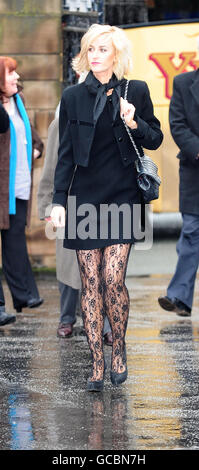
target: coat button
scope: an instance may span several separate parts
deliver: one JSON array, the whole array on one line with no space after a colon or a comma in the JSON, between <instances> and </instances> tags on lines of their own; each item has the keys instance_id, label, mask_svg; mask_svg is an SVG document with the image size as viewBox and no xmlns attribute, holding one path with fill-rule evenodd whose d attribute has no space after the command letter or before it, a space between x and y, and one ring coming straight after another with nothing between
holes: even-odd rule
<instances>
[{"instance_id":1,"label":"coat button","mask_svg":"<svg viewBox=\"0 0 199 470\"><path fill-rule=\"evenodd\" d=\"M119 137L118 140L120 142L124 139L121 137Z\"/></svg>"},{"instance_id":2,"label":"coat button","mask_svg":"<svg viewBox=\"0 0 199 470\"><path fill-rule=\"evenodd\" d=\"M122 159L126 162L128 160L127 157L125 157Z\"/></svg>"}]
</instances>

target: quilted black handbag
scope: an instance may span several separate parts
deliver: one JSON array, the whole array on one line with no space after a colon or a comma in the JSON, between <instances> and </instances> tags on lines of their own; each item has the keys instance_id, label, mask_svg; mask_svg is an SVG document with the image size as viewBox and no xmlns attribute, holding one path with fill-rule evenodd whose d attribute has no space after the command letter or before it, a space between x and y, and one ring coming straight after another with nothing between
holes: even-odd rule
<instances>
[{"instance_id":1,"label":"quilted black handbag","mask_svg":"<svg viewBox=\"0 0 199 470\"><path fill-rule=\"evenodd\" d=\"M135 161L135 165L137 172L137 180L138 186L141 192L143 201L146 203L148 203L153 200L158 199L159 195L159 187L161 183L161 180L158 174L158 168L151 158L143 153L143 156L141 156L135 143L128 126L127 126L123 118L123 122L137 155L137 159ZM129 80L126 83L124 99L127 99L128 88Z\"/></svg>"}]
</instances>

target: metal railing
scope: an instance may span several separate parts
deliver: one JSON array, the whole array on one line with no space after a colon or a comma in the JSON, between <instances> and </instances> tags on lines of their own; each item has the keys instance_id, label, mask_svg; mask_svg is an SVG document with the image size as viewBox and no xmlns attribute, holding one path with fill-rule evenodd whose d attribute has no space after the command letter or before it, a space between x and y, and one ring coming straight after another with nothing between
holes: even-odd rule
<instances>
[{"instance_id":1,"label":"metal railing","mask_svg":"<svg viewBox=\"0 0 199 470\"><path fill-rule=\"evenodd\" d=\"M63 9L70 11L88 12L93 11L100 12L103 8L103 0L63 0L63 5L62 3Z\"/></svg>"}]
</instances>

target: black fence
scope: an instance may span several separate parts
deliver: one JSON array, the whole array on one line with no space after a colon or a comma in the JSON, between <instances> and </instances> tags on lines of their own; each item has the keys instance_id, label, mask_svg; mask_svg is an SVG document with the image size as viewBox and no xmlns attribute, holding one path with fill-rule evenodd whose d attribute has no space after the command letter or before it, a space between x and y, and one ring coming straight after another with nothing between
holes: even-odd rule
<instances>
[{"instance_id":1,"label":"black fence","mask_svg":"<svg viewBox=\"0 0 199 470\"><path fill-rule=\"evenodd\" d=\"M93 0L63 0L62 7L63 48L63 87L69 86L75 83L78 78L71 68L71 61L74 56L78 54L81 38L92 23L103 23L121 26L136 25L136 23L142 23L146 24L150 22L178 20L185 19L192 19L199 18L199 0Z\"/></svg>"}]
</instances>

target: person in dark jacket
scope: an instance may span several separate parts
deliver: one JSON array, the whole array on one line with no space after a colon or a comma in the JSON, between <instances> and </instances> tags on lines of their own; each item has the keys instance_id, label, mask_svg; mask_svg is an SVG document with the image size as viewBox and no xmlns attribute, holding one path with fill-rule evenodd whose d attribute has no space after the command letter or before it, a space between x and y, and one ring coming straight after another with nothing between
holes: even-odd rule
<instances>
[{"instance_id":1,"label":"person in dark jacket","mask_svg":"<svg viewBox=\"0 0 199 470\"><path fill-rule=\"evenodd\" d=\"M9 117L7 113L1 103L0 104L0 133L4 133L8 130L9 126Z\"/></svg>"},{"instance_id":2,"label":"person in dark jacket","mask_svg":"<svg viewBox=\"0 0 199 470\"><path fill-rule=\"evenodd\" d=\"M64 246L76 250L82 283L81 305L84 324L93 363L92 373L87 383L87 391L99 391L103 389L105 368L106 368L103 350L103 325L105 312L111 325L113 339L111 369L110 376L112 384L117 385L125 381L127 377L127 369L125 339L129 309L129 297L125 282L125 277L130 249L134 242L133 229L133 206L140 203L141 197L138 189L134 164L136 155L122 120L121 115L131 131L140 150L142 146L152 149L158 148L163 138L159 123L154 114L147 83L135 79L129 82L128 101L123 99L126 83L124 77L130 68L131 56L130 44L124 31L117 27L96 24L91 26L82 39L80 54L73 60L73 69L80 74L88 71L84 82L64 90L61 102L59 123L60 139L58 162L55 173L55 182L53 202L55 206L52 210L51 217L55 226L65 225L65 233ZM124 209L123 218L117 214L120 208ZM113 209L112 217L108 217L107 209ZM67 214L65 223L65 209L67 202Z\"/></svg>"},{"instance_id":3,"label":"person in dark jacket","mask_svg":"<svg viewBox=\"0 0 199 470\"><path fill-rule=\"evenodd\" d=\"M167 295L158 299L160 306L167 311L172 311L181 316L187 317L191 316L194 292L194 288L197 271L199 263L199 128L198 124L199 118L199 68L195 71L187 72L176 76L174 80L173 93L170 104L170 111L169 116L171 133L173 138L180 150L178 156L180 164L179 173L180 182L179 195L180 211L182 215L182 228L179 240L177 244L178 261L174 275L169 284L167 291Z\"/></svg>"},{"instance_id":4,"label":"person in dark jacket","mask_svg":"<svg viewBox=\"0 0 199 470\"><path fill-rule=\"evenodd\" d=\"M12 314L8 314L5 310L5 306L3 302L0 300L0 326L5 325L16 321L16 316ZM9 117L7 113L1 103L0 104L0 133L5 133L7 130L8 132L9 124ZM0 283L0 299L4 299L3 298L3 292L1 282Z\"/></svg>"},{"instance_id":5,"label":"person in dark jacket","mask_svg":"<svg viewBox=\"0 0 199 470\"><path fill-rule=\"evenodd\" d=\"M0 226L2 246L2 263L3 271L11 293L15 310L19 312L25 307L33 308L39 306L44 301L39 296L38 290L33 275L27 251L25 231L26 223L29 225L32 193L32 180L34 159L41 156L43 148L43 144L36 131L31 125L24 104L24 98L22 93L18 88L18 80L19 76L16 71L17 64L14 58L4 56L0 58L0 100L8 116L9 126L5 133L0 135ZM1 311L4 316L1 325L15 320L14 316L6 318L5 307L5 300L2 287L0 283L0 305Z\"/></svg>"}]
</instances>

